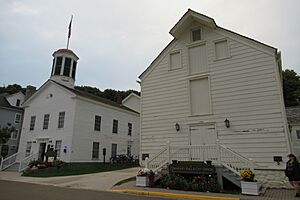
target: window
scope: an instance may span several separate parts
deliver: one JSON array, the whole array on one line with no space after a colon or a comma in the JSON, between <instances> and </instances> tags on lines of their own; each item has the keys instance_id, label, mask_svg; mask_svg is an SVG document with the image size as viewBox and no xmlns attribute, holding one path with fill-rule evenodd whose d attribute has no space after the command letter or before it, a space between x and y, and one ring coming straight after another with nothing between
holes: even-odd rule
<instances>
[{"instance_id":1,"label":"window","mask_svg":"<svg viewBox=\"0 0 300 200\"><path fill-rule=\"evenodd\" d=\"M113 123L113 128L112 132L114 133L118 133L118 120L115 120L114 118Z\"/></svg>"},{"instance_id":2,"label":"window","mask_svg":"<svg viewBox=\"0 0 300 200\"><path fill-rule=\"evenodd\" d=\"M51 75L55 75L53 74L54 68L55 58L54 60L53 58L52 68Z\"/></svg>"},{"instance_id":3,"label":"window","mask_svg":"<svg viewBox=\"0 0 300 200\"><path fill-rule=\"evenodd\" d=\"M128 135L131 136L132 134L132 123L128 123Z\"/></svg>"},{"instance_id":4,"label":"window","mask_svg":"<svg viewBox=\"0 0 300 200\"><path fill-rule=\"evenodd\" d=\"M64 69L63 74L64 76L68 76L69 78L71 66L71 60L72 62L71 58L65 58Z\"/></svg>"},{"instance_id":5,"label":"window","mask_svg":"<svg viewBox=\"0 0 300 200\"><path fill-rule=\"evenodd\" d=\"M92 157L92 159L99 159L99 142L93 142Z\"/></svg>"},{"instance_id":6,"label":"window","mask_svg":"<svg viewBox=\"0 0 300 200\"><path fill-rule=\"evenodd\" d=\"M101 131L101 116L96 115L95 118L94 130L97 131Z\"/></svg>"},{"instance_id":7,"label":"window","mask_svg":"<svg viewBox=\"0 0 300 200\"><path fill-rule=\"evenodd\" d=\"M115 158L117 155L117 144L112 144L111 154L112 155L110 156Z\"/></svg>"},{"instance_id":8,"label":"window","mask_svg":"<svg viewBox=\"0 0 300 200\"><path fill-rule=\"evenodd\" d=\"M62 142L61 140L57 140L55 144L55 152L57 153L57 157L60 157L61 150L61 146Z\"/></svg>"},{"instance_id":9,"label":"window","mask_svg":"<svg viewBox=\"0 0 300 200\"><path fill-rule=\"evenodd\" d=\"M20 123L21 119L21 114L18 114L18 112L15 116L15 123Z\"/></svg>"},{"instance_id":10,"label":"window","mask_svg":"<svg viewBox=\"0 0 300 200\"><path fill-rule=\"evenodd\" d=\"M215 57L216 59L220 59L229 57L228 47L227 40L225 40L221 41L215 42Z\"/></svg>"},{"instance_id":11,"label":"window","mask_svg":"<svg viewBox=\"0 0 300 200\"><path fill-rule=\"evenodd\" d=\"M64 126L65 112L59 112L58 124L58 128L63 128Z\"/></svg>"},{"instance_id":12,"label":"window","mask_svg":"<svg viewBox=\"0 0 300 200\"><path fill-rule=\"evenodd\" d=\"M127 156L131 156L131 145L128 145L127 148Z\"/></svg>"},{"instance_id":13,"label":"window","mask_svg":"<svg viewBox=\"0 0 300 200\"><path fill-rule=\"evenodd\" d=\"M75 81L76 68L77 62L75 61L73 61L72 75L72 77Z\"/></svg>"},{"instance_id":14,"label":"window","mask_svg":"<svg viewBox=\"0 0 300 200\"><path fill-rule=\"evenodd\" d=\"M300 139L300 130L296 130L296 137L299 141Z\"/></svg>"},{"instance_id":15,"label":"window","mask_svg":"<svg viewBox=\"0 0 300 200\"><path fill-rule=\"evenodd\" d=\"M189 60L190 74L195 74L208 71L207 70L207 58L206 45L205 44L199 45L190 47L188 51L189 55Z\"/></svg>"},{"instance_id":16,"label":"window","mask_svg":"<svg viewBox=\"0 0 300 200\"><path fill-rule=\"evenodd\" d=\"M56 59L56 63L55 68L54 75L60 75L62 64L62 57L57 57Z\"/></svg>"},{"instance_id":17,"label":"window","mask_svg":"<svg viewBox=\"0 0 300 200\"><path fill-rule=\"evenodd\" d=\"M43 130L48 129L49 122L50 114L45 114L44 117L43 126Z\"/></svg>"},{"instance_id":18,"label":"window","mask_svg":"<svg viewBox=\"0 0 300 200\"><path fill-rule=\"evenodd\" d=\"M190 80L190 96L191 114L193 115L210 114L211 112L211 105L209 93L209 86L208 79L207 77L205 78L198 79L192 80Z\"/></svg>"},{"instance_id":19,"label":"window","mask_svg":"<svg viewBox=\"0 0 300 200\"><path fill-rule=\"evenodd\" d=\"M36 116L31 116L30 125L30 129L28 130L34 130L35 124Z\"/></svg>"},{"instance_id":20,"label":"window","mask_svg":"<svg viewBox=\"0 0 300 200\"><path fill-rule=\"evenodd\" d=\"M172 53L170 55L170 70L181 68L181 56L180 51Z\"/></svg>"},{"instance_id":21,"label":"window","mask_svg":"<svg viewBox=\"0 0 300 200\"><path fill-rule=\"evenodd\" d=\"M191 31L191 35L192 41L196 41L201 40L201 29L199 28L200 29L196 29Z\"/></svg>"},{"instance_id":22,"label":"window","mask_svg":"<svg viewBox=\"0 0 300 200\"><path fill-rule=\"evenodd\" d=\"M17 99L16 104L17 107L21 106L20 105L20 99Z\"/></svg>"},{"instance_id":23,"label":"window","mask_svg":"<svg viewBox=\"0 0 300 200\"><path fill-rule=\"evenodd\" d=\"M144 160L148 157L149 159L149 154L148 153L144 153L143 155L142 153L142 160Z\"/></svg>"},{"instance_id":24,"label":"window","mask_svg":"<svg viewBox=\"0 0 300 200\"><path fill-rule=\"evenodd\" d=\"M26 157L30 155L31 151L32 142L27 142L26 149L25 157Z\"/></svg>"},{"instance_id":25,"label":"window","mask_svg":"<svg viewBox=\"0 0 300 200\"><path fill-rule=\"evenodd\" d=\"M15 130L15 131L11 133L11 138L13 139L17 139L18 135L18 129Z\"/></svg>"}]
</instances>

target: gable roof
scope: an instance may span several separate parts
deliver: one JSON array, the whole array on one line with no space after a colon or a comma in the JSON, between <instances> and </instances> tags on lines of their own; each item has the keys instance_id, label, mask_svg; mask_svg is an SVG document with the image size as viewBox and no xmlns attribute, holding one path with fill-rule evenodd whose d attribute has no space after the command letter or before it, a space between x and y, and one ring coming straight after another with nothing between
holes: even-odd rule
<instances>
[{"instance_id":1,"label":"gable roof","mask_svg":"<svg viewBox=\"0 0 300 200\"><path fill-rule=\"evenodd\" d=\"M50 83L53 83L63 88L69 92L77 96L92 100L98 102L112 106L118 108L132 112L139 114L135 111L123 105L101 97L85 92L71 88L70 88L59 83L50 79L44 83L32 96L23 103L24 106L36 96L44 87Z\"/></svg>"},{"instance_id":2,"label":"gable roof","mask_svg":"<svg viewBox=\"0 0 300 200\"><path fill-rule=\"evenodd\" d=\"M115 102L105 98L100 97L90 93L78 90L71 88L70 88L52 80L51 81L61 86L75 94L75 95L92 100L109 105L115 107L119 108L132 112L136 113L140 114L139 113L121 104L119 104Z\"/></svg>"},{"instance_id":3,"label":"gable roof","mask_svg":"<svg viewBox=\"0 0 300 200\"><path fill-rule=\"evenodd\" d=\"M175 38L179 37L183 31L187 28L195 21L205 26L210 28L215 29L217 26L214 20L214 19L202 14L196 12L190 9L188 9L188 10L175 25L170 31L169 33Z\"/></svg>"},{"instance_id":4,"label":"gable roof","mask_svg":"<svg viewBox=\"0 0 300 200\"><path fill-rule=\"evenodd\" d=\"M12 107L8 101L7 101L6 97L10 96L11 95L7 93L3 93L1 94L0 95L0 107L1 107L7 108L14 109L22 111L23 109L19 107L13 106Z\"/></svg>"},{"instance_id":5,"label":"gable roof","mask_svg":"<svg viewBox=\"0 0 300 200\"><path fill-rule=\"evenodd\" d=\"M188 10L180 19L175 25L169 32L174 38L163 50L151 63L142 73L139 77L141 80L150 70L150 69L154 64L160 57L160 56L164 54L171 45L181 34L184 30L186 30L193 21L195 21L209 28L222 30L228 33L233 34L248 41L253 42L257 44L273 51L277 52L277 49L271 46L258 41L248 37L240 34L221 27L216 24L213 18L211 18L207 16L194 11L190 9L188 9Z\"/></svg>"},{"instance_id":6,"label":"gable roof","mask_svg":"<svg viewBox=\"0 0 300 200\"><path fill-rule=\"evenodd\" d=\"M287 119L289 124L299 124L300 126L300 106L296 106L292 107L286 107L286 111Z\"/></svg>"},{"instance_id":7,"label":"gable roof","mask_svg":"<svg viewBox=\"0 0 300 200\"><path fill-rule=\"evenodd\" d=\"M134 97L138 98L140 100L141 97L133 92L131 92L126 98L122 100L122 104L131 98Z\"/></svg>"}]
</instances>

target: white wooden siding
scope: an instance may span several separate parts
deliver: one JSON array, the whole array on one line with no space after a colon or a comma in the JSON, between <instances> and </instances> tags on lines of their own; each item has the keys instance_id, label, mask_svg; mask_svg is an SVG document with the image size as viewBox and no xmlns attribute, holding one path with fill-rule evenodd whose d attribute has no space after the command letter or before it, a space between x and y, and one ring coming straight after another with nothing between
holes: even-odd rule
<instances>
[{"instance_id":1,"label":"white wooden siding","mask_svg":"<svg viewBox=\"0 0 300 200\"><path fill-rule=\"evenodd\" d=\"M141 153L150 153L150 157L160 150L168 140L173 144L189 144L189 125L195 123L215 123L220 142L239 153L260 163L276 168L277 164L273 162L273 155L281 156L285 159L288 149L288 142L286 138L284 117L281 107L281 94L278 89L279 81L276 76L275 54L261 50L261 45L254 46L253 42L241 41L240 37L232 38L232 34L218 29L213 31L203 28L203 33L205 40L205 50L208 56L204 59L200 59L199 53L204 49L191 49L190 38L190 32L186 31L175 43L170 45L167 51L161 56L148 74L142 80L141 89L142 93L141 120ZM190 117L189 84L189 74L199 72L196 65L205 67L209 76L210 80L212 115L196 116ZM221 41L226 39L231 58L215 60L215 41ZM169 71L168 62L170 51L181 50L182 68L178 70ZM230 121L231 127L226 129L224 121L227 117ZM174 126L176 122L180 124L181 130L177 133ZM198 55L197 59L191 60L191 55ZM205 59L207 64L202 64Z\"/></svg>"}]
</instances>

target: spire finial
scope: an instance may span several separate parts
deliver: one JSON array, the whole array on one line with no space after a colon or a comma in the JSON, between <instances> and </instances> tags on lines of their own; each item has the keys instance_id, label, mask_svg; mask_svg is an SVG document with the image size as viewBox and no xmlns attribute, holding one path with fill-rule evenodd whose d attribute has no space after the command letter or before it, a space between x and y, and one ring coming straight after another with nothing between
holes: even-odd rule
<instances>
[{"instance_id":1,"label":"spire finial","mask_svg":"<svg viewBox=\"0 0 300 200\"><path fill-rule=\"evenodd\" d=\"M69 29L68 33L67 46L67 50L69 46L69 42L71 35L71 29L73 17L73 16L72 14L71 18L68 29Z\"/></svg>"}]
</instances>

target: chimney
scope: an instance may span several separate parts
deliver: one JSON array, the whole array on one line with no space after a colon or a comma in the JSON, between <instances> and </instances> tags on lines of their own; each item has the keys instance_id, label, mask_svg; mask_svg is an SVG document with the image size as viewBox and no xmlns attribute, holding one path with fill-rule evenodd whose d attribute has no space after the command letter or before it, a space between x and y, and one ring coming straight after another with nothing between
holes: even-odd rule
<instances>
[{"instance_id":1,"label":"chimney","mask_svg":"<svg viewBox=\"0 0 300 200\"><path fill-rule=\"evenodd\" d=\"M36 91L36 87L29 85L26 87L25 97L24 101L25 101L33 95Z\"/></svg>"}]
</instances>

